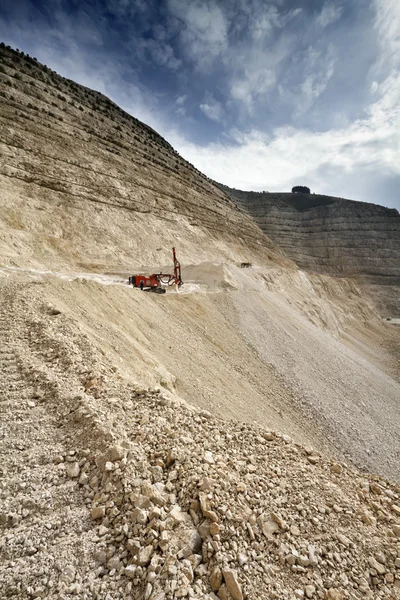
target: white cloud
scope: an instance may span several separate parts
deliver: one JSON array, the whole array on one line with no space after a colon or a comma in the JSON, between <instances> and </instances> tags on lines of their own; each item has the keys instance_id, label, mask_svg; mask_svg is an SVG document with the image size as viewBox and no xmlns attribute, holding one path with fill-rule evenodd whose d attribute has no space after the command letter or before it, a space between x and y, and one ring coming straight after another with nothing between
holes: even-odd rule
<instances>
[{"instance_id":1,"label":"white cloud","mask_svg":"<svg viewBox=\"0 0 400 600\"><path fill-rule=\"evenodd\" d=\"M221 121L223 115L223 111L221 103L216 100L209 92L206 96L204 103L200 104L200 108L203 113L209 118L217 122Z\"/></svg>"},{"instance_id":2,"label":"white cloud","mask_svg":"<svg viewBox=\"0 0 400 600\"><path fill-rule=\"evenodd\" d=\"M343 6L333 0L327 0L324 4L320 14L318 15L317 19L317 23L323 28L334 23L339 20L343 12Z\"/></svg>"},{"instance_id":3,"label":"white cloud","mask_svg":"<svg viewBox=\"0 0 400 600\"><path fill-rule=\"evenodd\" d=\"M172 131L171 139L182 155L215 180L240 189L269 190L287 190L297 182L308 184L316 191L336 195L348 196L347 188L359 199L385 203L385 198L368 198L368 188L360 178L361 172L363 181L368 176L373 183L379 177L400 178L400 11L396 0L376 0L376 17L375 24L380 45L380 53L372 70L375 102L366 108L365 116L348 125L321 132L286 127L275 129L270 137L255 129L246 135L237 130L230 134L236 144L216 142L202 148L191 144ZM336 57L334 51L328 47L328 53L324 55L311 49L308 54L308 71L301 85L302 95L301 101L312 100L323 92L332 76ZM237 87L232 90L235 97L249 104L253 101L252 95L257 86L254 71L236 82ZM323 24L331 23L334 16L326 3Z\"/></svg>"},{"instance_id":4,"label":"white cloud","mask_svg":"<svg viewBox=\"0 0 400 600\"><path fill-rule=\"evenodd\" d=\"M272 33L275 28L282 26L282 16L275 5L261 4L258 8L249 14L249 21L247 27L252 38L256 41L266 40Z\"/></svg>"},{"instance_id":5,"label":"white cloud","mask_svg":"<svg viewBox=\"0 0 400 600\"><path fill-rule=\"evenodd\" d=\"M328 55L321 59L318 64L314 64L310 69L310 66L306 69L307 73L306 77L300 86L301 94L293 100L295 107L294 115L296 118L309 110L315 101L326 89L334 73L335 58Z\"/></svg>"},{"instance_id":6,"label":"white cloud","mask_svg":"<svg viewBox=\"0 0 400 600\"><path fill-rule=\"evenodd\" d=\"M317 50L311 46L306 49L303 53L300 61L303 78L296 87L290 78L283 83L278 84L277 89L283 103L289 106L292 113L292 118L295 122L303 115L310 111L315 102L325 91L335 73L335 66L337 59L334 47L328 44L328 47L321 50Z\"/></svg>"},{"instance_id":7,"label":"white cloud","mask_svg":"<svg viewBox=\"0 0 400 600\"><path fill-rule=\"evenodd\" d=\"M366 171L372 174L381 174L400 177L400 163L398 159L398 150L400 142L400 128L393 127L391 122L386 120L384 115L379 117L375 115L366 119L357 121L347 128L318 133L307 130L298 130L288 127L277 129L272 138L255 130L246 135L236 131L232 134L237 144L213 143L206 147L198 147L189 143L173 132L169 139L183 156L216 181L241 189L279 191L290 190L292 185L303 182L317 192L348 197L347 188L354 190L362 188L361 182L357 182L360 173ZM357 199L376 202L385 199L361 197Z\"/></svg>"},{"instance_id":8,"label":"white cloud","mask_svg":"<svg viewBox=\"0 0 400 600\"><path fill-rule=\"evenodd\" d=\"M375 24L380 50L380 54L372 70L374 76L373 91L378 95L379 99L369 110L373 113L378 113L382 111L391 111L399 117L400 107L400 7L397 0L375 0L376 13Z\"/></svg>"},{"instance_id":9,"label":"white cloud","mask_svg":"<svg viewBox=\"0 0 400 600\"><path fill-rule=\"evenodd\" d=\"M196 68L202 71L206 70L214 60L221 56L227 49L228 41L227 22L221 8L215 0L210 0L206 3L201 0L192 0L188 2L185 0L169 0L168 5L170 12L183 23L180 33L180 39L185 51L186 55L192 59Z\"/></svg>"},{"instance_id":10,"label":"white cloud","mask_svg":"<svg viewBox=\"0 0 400 600\"><path fill-rule=\"evenodd\" d=\"M375 27L379 34L378 38L381 48L381 58L380 63L388 62L398 64L400 60L400 8L398 0L375 0L376 15L375 20Z\"/></svg>"},{"instance_id":11,"label":"white cloud","mask_svg":"<svg viewBox=\"0 0 400 600\"><path fill-rule=\"evenodd\" d=\"M147 38L142 38L135 40L134 47L135 53L139 56L141 61L147 61L149 60L156 65L165 68L169 69L172 71L177 71L181 66L181 60L176 58L172 46L169 44L159 36L159 39Z\"/></svg>"},{"instance_id":12,"label":"white cloud","mask_svg":"<svg viewBox=\"0 0 400 600\"><path fill-rule=\"evenodd\" d=\"M261 100L267 102L267 93L277 88L277 73L281 65L290 55L293 51L295 41L293 37L283 32L276 42L272 44L266 49L263 44L253 44L236 53L231 54L229 70L231 74L230 81L230 97L235 101L239 102L241 111L252 115L256 103Z\"/></svg>"},{"instance_id":13,"label":"white cloud","mask_svg":"<svg viewBox=\"0 0 400 600\"><path fill-rule=\"evenodd\" d=\"M245 68L240 76L236 76L231 83L231 97L236 100L242 103L242 107L246 109L251 115L254 104L257 98L264 95L276 85L276 79L275 70L265 65L259 65L258 68Z\"/></svg>"},{"instance_id":14,"label":"white cloud","mask_svg":"<svg viewBox=\"0 0 400 600\"><path fill-rule=\"evenodd\" d=\"M176 99L176 104L179 105L183 105L187 99L188 96L185 94L180 96Z\"/></svg>"},{"instance_id":15,"label":"white cloud","mask_svg":"<svg viewBox=\"0 0 400 600\"><path fill-rule=\"evenodd\" d=\"M294 18L300 14L301 14L303 9L301 8L297 8L289 12L288 16L290 20L291 19Z\"/></svg>"}]
</instances>

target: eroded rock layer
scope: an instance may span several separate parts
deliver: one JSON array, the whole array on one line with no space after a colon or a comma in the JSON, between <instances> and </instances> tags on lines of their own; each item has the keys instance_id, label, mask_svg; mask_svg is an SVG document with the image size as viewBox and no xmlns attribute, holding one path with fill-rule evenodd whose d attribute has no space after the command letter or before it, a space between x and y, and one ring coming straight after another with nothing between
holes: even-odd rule
<instances>
[{"instance_id":1,"label":"eroded rock layer","mask_svg":"<svg viewBox=\"0 0 400 600\"><path fill-rule=\"evenodd\" d=\"M338 275L342 277L356 277L359 281L369 285L370 289L381 307L385 306L393 311L400 310L400 217L398 211L378 205L313 194L269 193L246 192L220 186L237 202L239 206L251 215L263 231L292 259L303 269L331 275Z\"/></svg>"},{"instance_id":2,"label":"eroded rock layer","mask_svg":"<svg viewBox=\"0 0 400 600\"><path fill-rule=\"evenodd\" d=\"M155 131L123 111L103 95L61 77L32 58L7 48L0 46L0 138L1 228L0 262L17 266L75 267L92 269L128 267L134 261L149 261L164 264L170 257L170 246L178 245L181 259L187 262L212 259L245 260L253 255L283 263L282 257L249 216L238 211L236 205L217 187L185 160Z\"/></svg>"}]
</instances>

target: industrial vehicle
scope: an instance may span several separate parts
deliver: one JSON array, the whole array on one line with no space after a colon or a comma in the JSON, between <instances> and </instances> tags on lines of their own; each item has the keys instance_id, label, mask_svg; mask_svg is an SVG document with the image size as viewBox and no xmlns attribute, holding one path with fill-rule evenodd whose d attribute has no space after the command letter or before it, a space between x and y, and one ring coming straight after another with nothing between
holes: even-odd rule
<instances>
[{"instance_id":1,"label":"industrial vehicle","mask_svg":"<svg viewBox=\"0 0 400 600\"><path fill-rule=\"evenodd\" d=\"M184 284L181 278L181 267L179 262L176 257L176 253L175 248L172 248L174 268L174 274L168 274L158 273L147 276L145 275L133 275L129 277L128 283L134 287L139 288L143 291L161 294L166 293L166 289L162 287L162 285L167 286L177 285L179 287Z\"/></svg>"}]
</instances>

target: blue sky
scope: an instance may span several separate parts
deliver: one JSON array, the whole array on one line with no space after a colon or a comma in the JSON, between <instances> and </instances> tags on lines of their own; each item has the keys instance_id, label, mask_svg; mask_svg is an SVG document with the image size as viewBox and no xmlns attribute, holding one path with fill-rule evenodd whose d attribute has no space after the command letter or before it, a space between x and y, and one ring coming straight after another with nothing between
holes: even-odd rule
<instances>
[{"instance_id":1,"label":"blue sky","mask_svg":"<svg viewBox=\"0 0 400 600\"><path fill-rule=\"evenodd\" d=\"M400 208L400 4L397 0L76 0L2 0L0 8L0 40L34 56L61 74L104 93L126 110L155 128L187 159L209 176L232 187L250 190L288 191L294 185L308 185L312 191L367 201Z\"/></svg>"}]
</instances>

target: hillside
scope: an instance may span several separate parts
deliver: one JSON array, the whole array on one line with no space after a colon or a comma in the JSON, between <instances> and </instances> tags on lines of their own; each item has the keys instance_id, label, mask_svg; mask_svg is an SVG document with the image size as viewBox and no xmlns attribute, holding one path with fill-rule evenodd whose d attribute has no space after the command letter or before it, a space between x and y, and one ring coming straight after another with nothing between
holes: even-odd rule
<instances>
[{"instance_id":1,"label":"hillside","mask_svg":"<svg viewBox=\"0 0 400 600\"><path fill-rule=\"evenodd\" d=\"M400 598L400 453L398 324L384 322L354 279L302 271L226 194L184 160L156 132L125 113L105 97L65 79L23 54L0 46L0 202L0 588L3 596L17 600L78 598L84 600L258 600ZM159 296L128 287L127 274L171 270L171 246L176 246L185 285Z\"/></svg>"},{"instance_id":2,"label":"hillside","mask_svg":"<svg viewBox=\"0 0 400 600\"><path fill-rule=\"evenodd\" d=\"M269 193L246 192L219 186L251 216L260 227L301 269L335 276L356 278L374 298L383 314L395 316L400 313L400 214L394 209L389 209L378 205L313 194Z\"/></svg>"},{"instance_id":3,"label":"hillside","mask_svg":"<svg viewBox=\"0 0 400 600\"><path fill-rule=\"evenodd\" d=\"M170 259L170 246L179 244L181 258L187 262L218 258L233 261L254 260L255 255L279 264L286 263L281 254L248 216L238 212L233 202L192 166L181 158L165 140L150 128L121 110L106 97L63 78L33 59L6 48L0 47L0 91L1 95L0 170L2 216L1 262L16 266L74 267L81 270L130 269L133 261L138 264L148 261L163 264Z\"/></svg>"}]
</instances>

